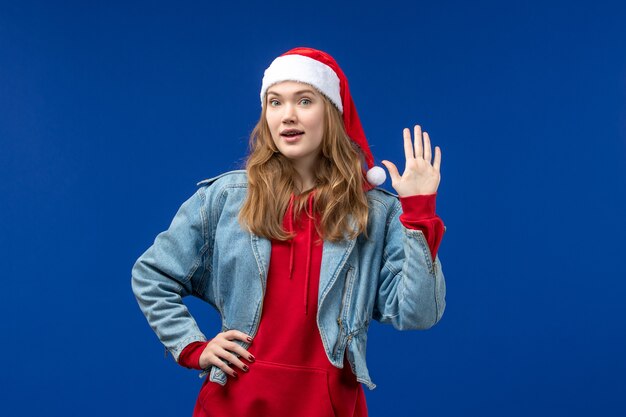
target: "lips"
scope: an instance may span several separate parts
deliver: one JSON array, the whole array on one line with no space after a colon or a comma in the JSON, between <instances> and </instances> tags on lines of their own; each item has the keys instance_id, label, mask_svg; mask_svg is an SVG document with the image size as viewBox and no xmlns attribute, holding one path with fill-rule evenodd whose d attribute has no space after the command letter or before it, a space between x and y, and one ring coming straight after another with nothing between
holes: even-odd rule
<instances>
[{"instance_id":1,"label":"lips","mask_svg":"<svg viewBox=\"0 0 626 417\"><path fill-rule=\"evenodd\" d=\"M304 133L304 132L299 130L293 129L286 129L281 132L280 135L286 137L293 137L298 136Z\"/></svg>"}]
</instances>

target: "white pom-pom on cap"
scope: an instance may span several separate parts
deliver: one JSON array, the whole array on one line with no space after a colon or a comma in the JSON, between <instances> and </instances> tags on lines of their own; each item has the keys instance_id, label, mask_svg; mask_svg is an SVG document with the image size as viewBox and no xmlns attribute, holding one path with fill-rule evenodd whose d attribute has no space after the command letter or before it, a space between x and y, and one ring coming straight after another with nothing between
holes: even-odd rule
<instances>
[{"instance_id":1,"label":"white pom-pom on cap","mask_svg":"<svg viewBox=\"0 0 626 417\"><path fill-rule=\"evenodd\" d=\"M366 177L369 183L375 186L378 186L384 183L386 179L386 173L383 168L379 166L375 166L367 171Z\"/></svg>"}]
</instances>

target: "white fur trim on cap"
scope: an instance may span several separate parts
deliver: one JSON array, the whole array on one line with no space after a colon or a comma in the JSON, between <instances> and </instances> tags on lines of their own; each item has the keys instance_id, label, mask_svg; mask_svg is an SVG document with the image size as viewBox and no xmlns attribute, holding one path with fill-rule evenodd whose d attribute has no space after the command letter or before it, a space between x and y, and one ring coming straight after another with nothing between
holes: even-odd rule
<instances>
[{"instance_id":1,"label":"white fur trim on cap","mask_svg":"<svg viewBox=\"0 0 626 417\"><path fill-rule=\"evenodd\" d=\"M306 83L312 85L329 98L337 107L342 114L343 112L343 107L340 94L340 81L338 76L330 67L323 63L312 58L300 55L285 55L275 59L265 71L262 83L262 87L260 95L261 101L263 103L267 89L272 85L284 81L294 81Z\"/></svg>"}]
</instances>

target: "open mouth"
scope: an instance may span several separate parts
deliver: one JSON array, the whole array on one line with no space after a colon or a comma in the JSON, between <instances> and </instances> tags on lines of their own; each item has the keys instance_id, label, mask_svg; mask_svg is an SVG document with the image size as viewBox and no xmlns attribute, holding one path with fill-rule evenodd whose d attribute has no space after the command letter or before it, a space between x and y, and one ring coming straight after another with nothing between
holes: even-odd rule
<instances>
[{"instance_id":1,"label":"open mouth","mask_svg":"<svg viewBox=\"0 0 626 417\"><path fill-rule=\"evenodd\" d=\"M299 136L303 134L305 132L297 130L290 130L292 129L281 132L281 136L283 136L287 138L291 138Z\"/></svg>"}]
</instances>

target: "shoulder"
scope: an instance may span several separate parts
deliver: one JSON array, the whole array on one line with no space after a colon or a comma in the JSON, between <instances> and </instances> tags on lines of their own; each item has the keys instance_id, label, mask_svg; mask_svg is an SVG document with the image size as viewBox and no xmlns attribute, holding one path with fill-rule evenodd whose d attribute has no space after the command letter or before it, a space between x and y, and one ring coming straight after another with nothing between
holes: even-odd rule
<instances>
[{"instance_id":1,"label":"shoulder","mask_svg":"<svg viewBox=\"0 0 626 417\"><path fill-rule=\"evenodd\" d=\"M244 199L247 192L248 182L247 174L245 170L233 170L221 174L214 177L203 180L197 183L198 188L196 193L203 201L207 207L211 207L215 210L221 209L228 199L229 204L239 204Z\"/></svg>"},{"instance_id":2,"label":"shoulder","mask_svg":"<svg viewBox=\"0 0 626 417\"><path fill-rule=\"evenodd\" d=\"M366 192L366 194L370 207L377 206L388 212L397 210L400 206L399 199L398 195L391 192L385 189L378 187L376 187Z\"/></svg>"},{"instance_id":3,"label":"shoulder","mask_svg":"<svg viewBox=\"0 0 626 417\"><path fill-rule=\"evenodd\" d=\"M369 221L379 224L384 224L389 225L392 221L400 216L401 212L401 204L397 195L389 191L379 187L375 187L366 192L369 209Z\"/></svg>"},{"instance_id":4,"label":"shoulder","mask_svg":"<svg viewBox=\"0 0 626 417\"><path fill-rule=\"evenodd\" d=\"M220 189L232 187L247 187L248 181L247 174L245 170L234 170L232 171L228 171L214 177L206 179L201 181L196 184L198 187L209 188L207 187Z\"/></svg>"},{"instance_id":5,"label":"shoulder","mask_svg":"<svg viewBox=\"0 0 626 417\"><path fill-rule=\"evenodd\" d=\"M247 174L245 170L234 170L225 172L211 178L208 178L197 183L197 189L195 194L199 200L206 214L211 213L211 218L217 216L225 210L225 208L239 207L243 202L247 193L248 183Z\"/></svg>"}]
</instances>

